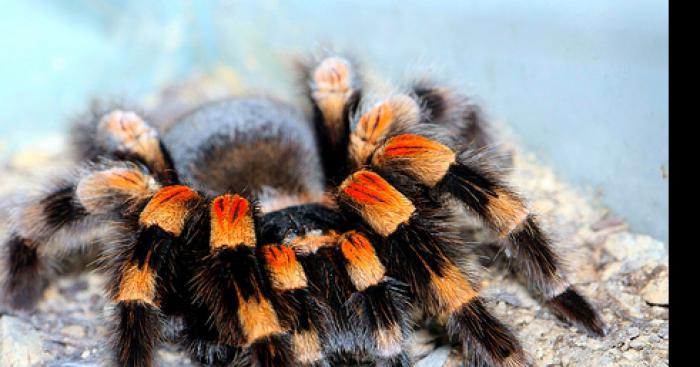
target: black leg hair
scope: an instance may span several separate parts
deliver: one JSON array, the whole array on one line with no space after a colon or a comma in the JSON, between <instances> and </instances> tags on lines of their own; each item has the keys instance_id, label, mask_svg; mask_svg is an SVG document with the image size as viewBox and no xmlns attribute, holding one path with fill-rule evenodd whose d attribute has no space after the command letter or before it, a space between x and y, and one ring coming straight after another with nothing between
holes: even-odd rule
<instances>
[{"instance_id":1,"label":"black leg hair","mask_svg":"<svg viewBox=\"0 0 700 367\"><path fill-rule=\"evenodd\" d=\"M245 347L252 366L292 366L296 363L292 352L288 333L280 319L266 287L256 254L257 236L255 223L257 219L254 206L247 200L237 195L223 195L212 200L209 209L209 233L204 233L208 238L209 251L199 262L192 284L196 302L206 307L212 315L211 320L218 330L223 344Z\"/></svg>"},{"instance_id":2,"label":"black leg hair","mask_svg":"<svg viewBox=\"0 0 700 367\"><path fill-rule=\"evenodd\" d=\"M341 353L364 353L382 365L411 365L404 351L404 343L410 332L408 317L408 286L389 277L377 256L374 244L369 235L355 230L349 230L339 236L335 231L347 229L349 222L335 210L319 205L304 205L265 215L261 227L266 241L287 243L284 245L266 245L264 249L266 267L274 289L282 285L307 284L311 295L317 294L323 305L322 309L329 314L329 321L316 321L316 325L328 325L319 334L329 354L334 356ZM291 330L304 329L302 317ZM294 289L299 295L306 294L306 290ZM294 265L298 262L303 265L303 272ZM294 315L303 315L303 312L295 311ZM303 228L299 228L298 223L304 223ZM304 345L307 338L300 338ZM294 278L290 274L300 274ZM303 277L306 281L298 281Z\"/></svg>"},{"instance_id":3,"label":"black leg hair","mask_svg":"<svg viewBox=\"0 0 700 367\"><path fill-rule=\"evenodd\" d=\"M137 301L123 301L115 305L113 324L115 328L112 332L112 347L115 353L113 361L116 365L134 367L147 367L152 365L154 349L160 339L161 321L160 311L152 305Z\"/></svg>"},{"instance_id":4,"label":"black leg hair","mask_svg":"<svg viewBox=\"0 0 700 367\"><path fill-rule=\"evenodd\" d=\"M98 163L85 165L69 176L56 182L44 193L26 200L15 212L15 217L11 225L10 238L4 243L2 260L5 264L1 294L3 299L12 306L25 308L32 307L41 295L49 275L54 274L65 256L79 251L92 244L119 241L123 235L122 229L112 224L113 220L119 218L155 192L160 187L143 167L124 162L105 161Z\"/></svg>"},{"instance_id":5,"label":"black leg hair","mask_svg":"<svg viewBox=\"0 0 700 367\"><path fill-rule=\"evenodd\" d=\"M342 262L334 248L330 246L317 249L315 253L299 255L299 261L303 266L308 280L310 289L314 290L328 305L332 327L331 332L327 333L326 348L329 354L334 354L351 351L358 351L357 341L354 337L353 328L345 314L343 305L352 295L353 287L349 277L346 273Z\"/></svg>"},{"instance_id":6,"label":"black leg hair","mask_svg":"<svg viewBox=\"0 0 700 367\"><path fill-rule=\"evenodd\" d=\"M331 186L335 186L349 173L348 162L348 146L350 130L350 117L355 111L361 98L361 78L353 62L347 58L336 56L329 56L319 60L309 61L300 63L299 67L303 82L307 88L306 92L312 105L312 118L315 128L324 172L327 182Z\"/></svg>"},{"instance_id":7,"label":"black leg hair","mask_svg":"<svg viewBox=\"0 0 700 367\"><path fill-rule=\"evenodd\" d=\"M138 218L123 221L128 232L136 234L132 240L121 244L113 242L104 254L104 266L109 278L108 285L108 292L114 304L113 324L115 328L113 332L113 362L121 366L152 366L154 349L161 340L162 319L166 316L162 308L167 302L168 286L163 280L172 279L173 267L173 253L176 249L178 239L191 212L197 207L201 200L198 194L184 186L167 186L156 193L140 211Z\"/></svg>"},{"instance_id":8,"label":"black leg hair","mask_svg":"<svg viewBox=\"0 0 700 367\"><path fill-rule=\"evenodd\" d=\"M344 233L340 240L338 248L341 258L354 289L354 293L345 303L346 316L355 327L356 333L365 343L364 349L380 363L384 365L397 365L401 362L410 363L406 356L405 350L405 341L409 338L411 326L409 319L409 286L388 276L385 267L377 256L375 247L366 234L354 231Z\"/></svg>"},{"instance_id":9,"label":"black leg hair","mask_svg":"<svg viewBox=\"0 0 700 367\"><path fill-rule=\"evenodd\" d=\"M450 193L461 200L469 208L480 216L485 223L501 236L508 256L516 268L522 271L532 287L542 294L553 311L562 317L592 334L602 336L606 334L607 327L594 309L573 287L566 278L560 258L555 252L552 242L540 227L535 216L527 211L522 199L496 177L488 173L465 152L460 155L456 164L450 168L444 181L438 184L438 190Z\"/></svg>"},{"instance_id":10,"label":"black leg hair","mask_svg":"<svg viewBox=\"0 0 700 367\"><path fill-rule=\"evenodd\" d=\"M456 339L461 344L462 352L465 357L465 364L478 366L485 362L490 365L505 366L526 366L530 364L523 353L513 353L521 348L518 342L503 324L486 310L481 300L477 298L471 301L450 316L447 323L448 334Z\"/></svg>"},{"instance_id":11,"label":"black leg hair","mask_svg":"<svg viewBox=\"0 0 700 367\"><path fill-rule=\"evenodd\" d=\"M309 292L307 276L293 249L285 245L268 244L260 247L260 260L265 271L267 287L272 290L272 300L275 305L281 322L290 333L290 345L298 364L304 366L323 366L327 365L323 342L329 334L330 318L331 312L325 303Z\"/></svg>"},{"instance_id":12,"label":"black leg hair","mask_svg":"<svg viewBox=\"0 0 700 367\"><path fill-rule=\"evenodd\" d=\"M181 342L187 349L193 359L206 366L226 366L231 365L238 366L248 359L241 348L220 343L221 339L218 330L208 321L210 315L207 309L200 305L190 304L185 315L185 327L182 333Z\"/></svg>"},{"instance_id":13,"label":"black leg hair","mask_svg":"<svg viewBox=\"0 0 700 367\"><path fill-rule=\"evenodd\" d=\"M342 207L357 215L385 240L381 258L389 268L389 275L409 284L416 300L428 314L443 319L449 319L451 336L457 339L464 347L463 351L476 354L465 356L494 366L527 366L526 357L516 337L502 324L489 315L485 309L477 307L480 303L477 289L469 278L454 261L459 245L458 233L444 223L450 223L434 203L419 202L419 208L379 175L370 171L358 171L346 179L340 187L338 199ZM463 313L464 309L478 309L479 313ZM459 319L461 315L467 315L468 320Z\"/></svg>"},{"instance_id":14,"label":"black leg hair","mask_svg":"<svg viewBox=\"0 0 700 367\"><path fill-rule=\"evenodd\" d=\"M595 335L603 335L607 332L604 323L590 305L571 286L563 273L561 262L552 247L551 242L540 228L533 215L529 213L523 200L510 188L485 164L480 155L468 150L457 153L451 146L449 139L443 138L436 127L425 124L412 128L409 132L388 137L371 156L371 166L385 176L403 192L411 191L416 184L425 188L431 196L438 197L447 195L457 199L481 218L484 223L503 239L516 266L524 272L531 285L542 294L555 312ZM577 294L566 301L557 297L563 294Z\"/></svg>"},{"instance_id":15,"label":"black leg hair","mask_svg":"<svg viewBox=\"0 0 700 367\"><path fill-rule=\"evenodd\" d=\"M177 182L177 176L173 168L171 157L160 140L158 131L141 118L137 113L119 106L112 106L108 108L95 104L90 112L76 120L71 127L69 136L72 149L76 159L81 161L96 162L106 158L118 160L126 160L145 165L159 181L165 184L172 184Z\"/></svg>"},{"instance_id":16,"label":"black leg hair","mask_svg":"<svg viewBox=\"0 0 700 367\"><path fill-rule=\"evenodd\" d=\"M451 88L441 86L426 80L415 83L411 88L422 108L424 121L439 125L447 129L452 136L458 137L461 149L471 149L477 151L488 149L494 145L490 126L480 107L466 96Z\"/></svg>"},{"instance_id":17,"label":"black leg hair","mask_svg":"<svg viewBox=\"0 0 700 367\"><path fill-rule=\"evenodd\" d=\"M141 366L146 367L153 366L154 350L161 339L161 326L163 315L160 308L161 297L158 295L156 283L158 268L162 265L158 254L154 252L154 247L166 244L171 241L170 235L156 227L141 230L136 240L126 246L119 249L121 253L110 259L109 268L111 275L109 286L114 305L112 324L114 328L112 332L113 363L120 366Z\"/></svg>"},{"instance_id":18,"label":"black leg hair","mask_svg":"<svg viewBox=\"0 0 700 367\"><path fill-rule=\"evenodd\" d=\"M197 301L196 291L193 286L192 281L202 265L201 259L205 258L209 253L209 245L205 231L209 230L208 205L204 205L194 210L180 237L185 245L180 247L180 252L176 260L177 268L175 274L177 278L174 282L179 288L175 290L173 299L184 308L176 311L181 313L184 320L184 329L180 338L181 342L190 353L193 359L207 366L245 366L249 358L246 350L236 345L226 344L216 326L211 320L211 312L205 305Z\"/></svg>"},{"instance_id":19,"label":"black leg hair","mask_svg":"<svg viewBox=\"0 0 700 367\"><path fill-rule=\"evenodd\" d=\"M294 366L298 365L291 350L291 346L288 334L276 334L263 337L254 341L250 348L250 367L267 367Z\"/></svg>"},{"instance_id":20,"label":"black leg hair","mask_svg":"<svg viewBox=\"0 0 700 367\"><path fill-rule=\"evenodd\" d=\"M3 302L14 308L20 308L24 309L32 307L41 296L48 282L47 270L44 263L39 260L39 256L37 252L37 244L30 240L19 237L16 233L12 233L9 238L5 243L4 254L2 260L5 270L2 278L2 298Z\"/></svg>"},{"instance_id":21,"label":"black leg hair","mask_svg":"<svg viewBox=\"0 0 700 367\"><path fill-rule=\"evenodd\" d=\"M10 236L5 245L3 260L12 262L0 276L0 295L3 301L14 307L29 308L36 303L47 283L47 276L54 272L58 266L61 258L97 241L107 242L119 240L111 237L119 234L105 223L157 190L156 178L167 183L176 180L169 157L159 140L157 132L134 113L120 110L99 113L96 106L90 118L84 118L75 124L70 135L78 159L90 161L51 185L43 194L28 200L17 211ZM110 161L106 158L126 159L136 163Z\"/></svg>"}]
</instances>

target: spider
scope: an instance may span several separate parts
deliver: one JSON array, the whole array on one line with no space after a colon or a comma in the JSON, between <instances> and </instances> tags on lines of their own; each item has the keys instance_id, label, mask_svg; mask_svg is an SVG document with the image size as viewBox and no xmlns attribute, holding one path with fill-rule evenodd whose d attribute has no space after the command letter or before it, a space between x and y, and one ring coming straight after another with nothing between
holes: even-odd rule
<instances>
[{"instance_id":1,"label":"spider","mask_svg":"<svg viewBox=\"0 0 700 367\"><path fill-rule=\"evenodd\" d=\"M77 122L70 132L78 162L74 171L19 207L3 249L3 300L15 307L31 307L39 299L58 258L83 248L99 248L111 309L113 364L121 366L153 366L154 349L164 337L167 319L182 319L177 338L201 364L215 365L290 366L327 366L349 355L368 359L380 366L404 366L413 363L405 350L418 314L431 318L441 325L468 364L508 367L533 365L514 334L486 308L465 251L467 241L459 230L468 212L477 217L494 236L513 265L556 314L592 334L604 335L607 327L592 306L569 284L550 240L520 196L504 182L503 166L486 153L492 140L480 109L459 91L424 80L375 102L363 98L363 83L356 62L334 53L306 60L300 68L310 107L307 113L269 97L245 96L205 104L166 126L151 126L140 115L127 109L100 110Z\"/></svg>"}]
</instances>

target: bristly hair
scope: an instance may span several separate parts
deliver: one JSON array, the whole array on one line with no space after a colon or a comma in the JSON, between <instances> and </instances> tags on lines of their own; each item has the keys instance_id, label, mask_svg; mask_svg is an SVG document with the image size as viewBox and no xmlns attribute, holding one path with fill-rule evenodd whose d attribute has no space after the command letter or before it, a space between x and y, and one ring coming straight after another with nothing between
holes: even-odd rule
<instances>
[{"instance_id":1,"label":"bristly hair","mask_svg":"<svg viewBox=\"0 0 700 367\"><path fill-rule=\"evenodd\" d=\"M113 316L113 323L114 327L112 341L114 353L113 362L119 366L149 367L153 365L155 346L160 343L161 315L158 309L151 305L137 301L127 301L114 305Z\"/></svg>"},{"instance_id":2,"label":"bristly hair","mask_svg":"<svg viewBox=\"0 0 700 367\"><path fill-rule=\"evenodd\" d=\"M480 106L468 97L451 88L440 86L430 80L422 80L415 83L412 87L413 92L421 104L426 121L439 125L449 131L451 135L457 137L459 141L458 150L468 149L473 150L484 150L494 145L493 129Z\"/></svg>"},{"instance_id":3,"label":"bristly hair","mask_svg":"<svg viewBox=\"0 0 700 367\"><path fill-rule=\"evenodd\" d=\"M255 292L250 286L251 282L255 284L259 278L257 273L255 253L251 249L241 246L235 250L221 249L203 258L198 268L199 272L195 274L192 283L196 302L206 305L211 313L211 321L215 323L220 331L222 341L232 345L240 345L243 341L243 332L236 316L238 312L239 302L238 298L233 290L238 290L241 286L240 291L250 296Z\"/></svg>"},{"instance_id":4,"label":"bristly hair","mask_svg":"<svg viewBox=\"0 0 700 367\"><path fill-rule=\"evenodd\" d=\"M391 90L379 101L364 87L357 61L328 51L299 65L299 75L310 110L304 111L262 94L206 103L165 126L155 126L131 110L95 108L70 129L75 157L83 162L63 178L44 185L44 192L21 203L0 252L0 296L15 307L30 307L40 296L62 255L89 248L101 252L97 263L106 275L110 311L112 364L136 367L152 367L158 343L179 341L195 360L207 365L268 367L277 366L328 367L342 363L400 367L412 364L407 347L417 317L433 320L460 350L466 364L500 367L527 367L533 364L513 332L489 312L479 291L477 272L470 262L470 245L462 230L469 211L508 258L556 314L596 335L605 335L606 327L593 306L567 281L563 264L548 234L505 178L511 163L490 154L496 150L486 118L472 98L426 79L401 90Z\"/></svg>"},{"instance_id":5,"label":"bristly hair","mask_svg":"<svg viewBox=\"0 0 700 367\"><path fill-rule=\"evenodd\" d=\"M290 366L296 365L295 358L291 352L291 347L288 335L278 335L267 337L261 340L256 341L250 348L250 367L267 367Z\"/></svg>"},{"instance_id":6,"label":"bristly hair","mask_svg":"<svg viewBox=\"0 0 700 367\"><path fill-rule=\"evenodd\" d=\"M410 320L410 302L408 285L387 277L380 283L364 290L353 294L348 300L344 306L348 318L358 334L360 343L364 344L363 348L379 360L391 360L402 354L410 336L412 324Z\"/></svg>"},{"instance_id":7,"label":"bristly hair","mask_svg":"<svg viewBox=\"0 0 700 367\"><path fill-rule=\"evenodd\" d=\"M471 365L489 365L507 367L522 367L530 365L517 339L507 327L488 313L479 299L474 299L459 311L451 316L447 326L451 335L457 336L465 355L470 358L464 362Z\"/></svg>"},{"instance_id":8,"label":"bristly hair","mask_svg":"<svg viewBox=\"0 0 700 367\"><path fill-rule=\"evenodd\" d=\"M2 301L14 308L26 308L32 306L40 297L44 289L48 283L48 276L46 266L38 257L36 246L31 240L23 239L16 234L12 233L3 245L7 248L2 252L6 255L1 259L3 263L9 265L0 274L0 285L4 291L2 295Z\"/></svg>"},{"instance_id":9,"label":"bristly hair","mask_svg":"<svg viewBox=\"0 0 700 367\"><path fill-rule=\"evenodd\" d=\"M550 300L547 303L555 312L559 316L566 320L572 321L585 330L589 331L592 336L605 336L608 332L608 328L604 323L600 317L587 300L579 295L574 289L570 288L564 292Z\"/></svg>"}]
</instances>

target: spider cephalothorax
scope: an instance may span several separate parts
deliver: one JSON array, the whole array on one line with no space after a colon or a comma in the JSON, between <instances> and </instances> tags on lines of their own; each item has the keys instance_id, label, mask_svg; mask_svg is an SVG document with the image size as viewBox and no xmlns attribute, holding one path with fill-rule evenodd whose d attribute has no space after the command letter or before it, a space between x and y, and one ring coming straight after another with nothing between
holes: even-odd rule
<instances>
[{"instance_id":1,"label":"spider cephalothorax","mask_svg":"<svg viewBox=\"0 0 700 367\"><path fill-rule=\"evenodd\" d=\"M591 306L570 286L548 238L519 196L502 181L501 165L482 153L491 143L479 110L467 98L453 90L423 82L372 105L362 100L362 83L355 66L344 58L332 56L308 63L302 68L312 109L309 117L293 107L264 97L241 97L205 105L165 127L152 127L135 113L116 109L77 123L72 134L80 163L74 173L20 207L4 249L3 299L17 307L29 307L39 298L57 255L89 246L99 247L113 309L113 362L120 366L151 366L154 347L161 338L164 318L183 319L179 340L203 363L266 366L329 365L339 356L358 356L389 367L412 364L405 350L416 314L426 315L443 326L468 363L496 366L524 366L532 364L513 334L487 310L480 297L465 255L466 240L459 229L465 209L480 219L506 249L505 253L555 312L593 334L604 335L606 327Z\"/></svg>"}]
</instances>

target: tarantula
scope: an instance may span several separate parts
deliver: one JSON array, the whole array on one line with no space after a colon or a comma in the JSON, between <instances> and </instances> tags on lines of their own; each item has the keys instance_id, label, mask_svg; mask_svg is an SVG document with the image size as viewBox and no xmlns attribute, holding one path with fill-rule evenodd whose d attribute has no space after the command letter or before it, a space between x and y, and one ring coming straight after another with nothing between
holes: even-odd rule
<instances>
[{"instance_id":1,"label":"tarantula","mask_svg":"<svg viewBox=\"0 0 700 367\"><path fill-rule=\"evenodd\" d=\"M178 318L183 321L178 338L199 362L216 365L291 366L324 366L345 355L360 355L382 366L404 366L412 363L405 349L416 314L425 315L443 326L468 363L493 366L528 366L532 364L513 333L489 312L481 298L466 256L466 241L459 229L469 212L494 234L511 264L519 270L555 313L593 334L604 335L606 328L598 314L567 280L551 242L523 201L503 180L502 166L484 153L491 141L481 112L468 98L454 90L424 80L375 104L362 100L362 81L355 62L336 54L307 61L301 69L311 110L307 113L267 97L240 97L206 104L165 126L152 127L136 113L121 109L98 112L76 124L71 134L79 163L75 173L60 182L46 185L46 192L20 207L4 247L2 295L14 307L30 307L40 298L54 263L63 254L86 248L99 248L101 265L108 277L107 292L113 308L113 363L125 366L152 366L155 345L163 338L165 319Z\"/></svg>"}]
</instances>

